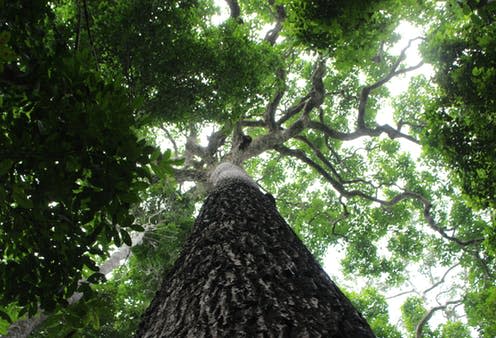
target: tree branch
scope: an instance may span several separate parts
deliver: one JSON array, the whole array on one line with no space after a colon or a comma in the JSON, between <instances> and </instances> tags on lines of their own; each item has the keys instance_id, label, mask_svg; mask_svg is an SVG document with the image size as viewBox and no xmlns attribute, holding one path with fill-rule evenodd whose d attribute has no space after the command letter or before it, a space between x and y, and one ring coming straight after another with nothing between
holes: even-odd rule
<instances>
[{"instance_id":1,"label":"tree branch","mask_svg":"<svg viewBox=\"0 0 496 338\"><path fill-rule=\"evenodd\" d=\"M311 78L312 84L312 88L309 94L308 94L301 99L299 103L289 108L277 122L277 125L281 126L285 122L303 110L303 115L308 116L309 112L314 108L319 107L323 102L325 95L325 88L323 84L323 77L325 74L325 61L323 58L319 58L315 64Z\"/></svg>"},{"instance_id":2,"label":"tree branch","mask_svg":"<svg viewBox=\"0 0 496 338\"><path fill-rule=\"evenodd\" d=\"M369 195L359 190L352 190L348 191L345 187L344 184L335 178L330 174L321 166L308 157L302 150L291 149L283 145L278 145L273 148L282 154L291 156L297 158L311 167L324 177L340 194L348 198L355 197L360 197L370 201L378 203L384 207L391 207L404 200L411 199L421 202L423 206L423 216L429 227L439 233L443 238L456 243L461 247L466 247L473 244L481 243L484 239L480 238L468 240L461 240L458 238L448 235L443 228L437 225L431 213L432 206L429 200L420 194L409 191L404 191L398 194L389 200L380 199Z\"/></svg>"},{"instance_id":3,"label":"tree branch","mask_svg":"<svg viewBox=\"0 0 496 338\"><path fill-rule=\"evenodd\" d=\"M363 183L371 186L374 188L376 188L372 183L363 179L345 180L342 177L335 168L334 166L326 157L320 150L318 147L305 137L300 135L298 135L294 138L301 141L311 148L316 157L324 164L326 168L328 168L341 184L345 185L349 184L358 183Z\"/></svg>"},{"instance_id":4,"label":"tree branch","mask_svg":"<svg viewBox=\"0 0 496 338\"><path fill-rule=\"evenodd\" d=\"M344 195L345 191L344 187L322 167L308 157L306 155L302 150L296 149L291 149L281 144L274 147L274 149L284 155L294 157L298 159L307 164L315 170L321 175L339 192Z\"/></svg>"},{"instance_id":5,"label":"tree branch","mask_svg":"<svg viewBox=\"0 0 496 338\"><path fill-rule=\"evenodd\" d=\"M195 130L192 126L190 135L187 137L186 146L185 158L186 158L187 165L191 164L195 155L199 157L207 164L211 164L216 162L215 154L220 147L225 143L226 138L226 134L222 129L218 131L212 133L208 138L209 142L207 146L205 147L200 146L197 141L197 135Z\"/></svg>"},{"instance_id":6,"label":"tree branch","mask_svg":"<svg viewBox=\"0 0 496 338\"><path fill-rule=\"evenodd\" d=\"M379 137L382 133L386 133L391 139L400 138L404 138L414 143L419 144L419 141L413 137L409 135L402 133L388 125L378 126L374 129L368 128L369 127L359 128L353 132L347 133L342 132L331 128L324 123L311 120L308 124L309 128L317 130L323 132L325 136L335 139L345 141L353 140L362 137L366 136L373 137Z\"/></svg>"},{"instance_id":7,"label":"tree branch","mask_svg":"<svg viewBox=\"0 0 496 338\"><path fill-rule=\"evenodd\" d=\"M435 283L430 287L422 292L422 296L425 297L425 296L428 292L432 290L441 284L444 283L445 279L449 272L453 270L453 269L461 264L458 263L452 266L448 269L446 271L438 282Z\"/></svg>"},{"instance_id":8,"label":"tree branch","mask_svg":"<svg viewBox=\"0 0 496 338\"><path fill-rule=\"evenodd\" d=\"M312 90L308 98L299 111L303 110L303 112L299 119L286 129L279 128L271 130L268 134L262 136L255 139L247 148L242 151L234 151L230 157L234 164L238 165L247 159L258 155L267 150L272 149L297 135L308 126L309 118L309 114L312 109L321 105L325 94L325 90L323 84L323 78L325 71L325 61L320 58L314 66L314 70L312 74ZM233 145L236 144L235 139L237 132L233 137Z\"/></svg>"},{"instance_id":9,"label":"tree branch","mask_svg":"<svg viewBox=\"0 0 496 338\"><path fill-rule=\"evenodd\" d=\"M273 13L273 15L276 19L276 23L274 27L270 30L269 30L264 38L264 40L270 44L270 45L274 45L276 41L283 26L283 22L286 18L286 14L285 9L283 5L277 5L275 9L275 13ZM274 6L275 2L274 0L270 0L268 1L270 6Z\"/></svg>"},{"instance_id":10,"label":"tree branch","mask_svg":"<svg viewBox=\"0 0 496 338\"><path fill-rule=\"evenodd\" d=\"M277 121L277 125L281 126L282 124L300 112L301 112L303 108L304 108L307 101L310 97L310 93L301 99L300 102L293 106L289 108L284 112L282 117Z\"/></svg>"},{"instance_id":11,"label":"tree branch","mask_svg":"<svg viewBox=\"0 0 496 338\"><path fill-rule=\"evenodd\" d=\"M419 143L413 138L401 133L399 129L395 129L388 125L379 126L374 129L369 129L366 125L365 120L366 108L369 95L371 91L380 87L389 81L395 76L417 69L423 65L423 60L414 66L405 68L398 70L399 66L406 56L406 52L410 47L413 41L420 39L415 37L414 39L410 39L406 47L401 52L398 58L391 68L388 74L374 83L365 87L361 90L359 102L357 121L357 128L360 130L368 130L373 133L379 133L386 132L391 138L400 137L404 137L414 142Z\"/></svg>"},{"instance_id":12,"label":"tree branch","mask_svg":"<svg viewBox=\"0 0 496 338\"><path fill-rule=\"evenodd\" d=\"M366 131L367 130L362 129L358 129L353 132L349 133L345 133L331 128L325 124L317 121L310 120L307 126L311 129L318 130L324 133L328 137L339 140L346 141L353 140L365 136L369 136Z\"/></svg>"},{"instance_id":13,"label":"tree branch","mask_svg":"<svg viewBox=\"0 0 496 338\"><path fill-rule=\"evenodd\" d=\"M276 130L278 127L275 121L275 113L283 96L285 92L286 86L285 84L286 76L284 69L279 69L277 72L277 79L282 82L279 84L280 88L276 93L274 97L271 102L269 102L266 108L264 115L264 121L269 130Z\"/></svg>"},{"instance_id":14,"label":"tree branch","mask_svg":"<svg viewBox=\"0 0 496 338\"><path fill-rule=\"evenodd\" d=\"M174 174L176 181L181 183L186 181L203 182L207 182L208 175L203 170L189 169L181 169L173 168Z\"/></svg>"},{"instance_id":15,"label":"tree branch","mask_svg":"<svg viewBox=\"0 0 496 338\"><path fill-rule=\"evenodd\" d=\"M266 126L263 120L242 120L238 122L241 128L242 127L262 127Z\"/></svg>"},{"instance_id":16,"label":"tree branch","mask_svg":"<svg viewBox=\"0 0 496 338\"><path fill-rule=\"evenodd\" d=\"M416 327L416 338L422 338L422 332L424 327L430 319L435 312L437 311L446 309L449 305L458 304L462 303L463 300L456 300L454 301L449 301L442 305L431 308L428 312L419 322Z\"/></svg>"},{"instance_id":17,"label":"tree branch","mask_svg":"<svg viewBox=\"0 0 496 338\"><path fill-rule=\"evenodd\" d=\"M412 290L403 291L397 294L393 294L395 295L385 297L385 299L391 299L404 295L411 293L417 292L416 291L415 289L410 289Z\"/></svg>"},{"instance_id":18,"label":"tree branch","mask_svg":"<svg viewBox=\"0 0 496 338\"><path fill-rule=\"evenodd\" d=\"M307 113L312 109L320 106L323 102L325 95L325 88L323 83L323 79L326 70L325 59L319 58L314 65L314 67L311 79L312 83L312 88L310 100L311 104L308 108L305 106L305 113Z\"/></svg>"},{"instance_id":19,"label":"tree branch","mask_svg":"<svg viewBox=\"0 0 496 338\"><path fill-rule=\"evenodd\" d=\"M230 17L236 21L240 23L242 23L242 21L240 17L241 14L240 7L237 0L225 0L229 6L230 10Z\"/></svg>"},{"instance_id":20,"label":"tree branch","mask_svg":"<svg viewBox=\"0 0 496 338\"><path fill-rule=\"evenodd\" d=\"M336 232L336 226L337 226L339 222L346 220L349 216L350 214L346 206L342 201L340 197L340 202L343 208L343 211L339 217L332 222L331 233L332 234L338 237L341 237L345 239L348 239L346 235L347 234L340 234Z\"/></svg>"},{"instance_id":21,"label":"tree branch","mask_svg":"<svg viewBox=\"0 0 496 338\"><path fill-rule=\"evenodd\" d=\"M217 151L221 146L225 144L225 141L227 136L224 131L224 130L221 129L217 131L212 133L208 138L209 142L206 148L206 153L210 162L206 162L208 163L212 163L216 161L215 160L214 156Z\"/></svg>"},{"instance_id":22,"label":"tree branch","mask_svg":"<svg viewBox=\"0 0 496 338\"><path fill-rule=\"evenodd\" d=\"M174 139L166 128L162 125L160 128L164 133L169 141L170 141L173 146L174 150L174 154L176 158L179 157L178 148L176 143Z\"/></svg>"}]
</instances>

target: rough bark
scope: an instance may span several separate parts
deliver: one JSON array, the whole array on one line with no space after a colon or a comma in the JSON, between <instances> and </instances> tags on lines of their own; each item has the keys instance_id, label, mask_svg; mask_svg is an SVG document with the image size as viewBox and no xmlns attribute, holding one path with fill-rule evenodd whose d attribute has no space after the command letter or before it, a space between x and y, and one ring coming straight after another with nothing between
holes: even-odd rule
<instances>
[{"instance_id":1,"label":"rough bark","mask_svg":"<svg viewBox=\"0 0 496 338\"><path fill-rule=\"evenodd\" d=\"M194 229L173 269L169 272L142 320L137 337L343 337L375 337L367 323L322 269L277 211L273 199L265 195L252 184L234 177L229 177L219 181L207 198L195 223Z\"/></svg>"}]
</instances>

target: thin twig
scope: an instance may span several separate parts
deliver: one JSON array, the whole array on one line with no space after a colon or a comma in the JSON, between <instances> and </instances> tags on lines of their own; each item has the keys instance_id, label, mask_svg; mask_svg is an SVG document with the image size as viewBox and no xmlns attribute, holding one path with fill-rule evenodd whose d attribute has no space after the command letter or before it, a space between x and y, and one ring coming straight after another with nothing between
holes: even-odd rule
<instances>
[{"instance_id":1,"label":"thin twig","mask_svg":"<svg viewBox=\"0 0 496 338\"><path fill-rule=\"evenodd\" d=\"M404 295L411 293L417 292L416 291L415 289L410 289L412 290L403 291L397 294L393 294L395 295L385 297L385 299L391 299Z\"/></svg>"},{"instance_id":2,"label":"thin twig","mask_svg":"<svg viewBox=\"0 0 496 338\"><path fill-rule=\"evenodd\" d=\"M450 271L451 271L456 267L460 265L461 264L457 263L449 268L443 275L439 281L433 284L433 285L422 292L424 298L427 293L435 288L441 284L444 283L445 279Z\"/></svg>"},{"instance_id":3,"label":"thin twig","mask_svg":"<svg viewBox=\"0 0 496 338\"><path fill-rule=\"evenodd\" d=\"M166 128L162 125L160 128L165 134L168 139L172 144L174 149L174 153L176 158L179 157L178 152L178 148L176 143L174 139Z\"/></svg>"}]
</instances>

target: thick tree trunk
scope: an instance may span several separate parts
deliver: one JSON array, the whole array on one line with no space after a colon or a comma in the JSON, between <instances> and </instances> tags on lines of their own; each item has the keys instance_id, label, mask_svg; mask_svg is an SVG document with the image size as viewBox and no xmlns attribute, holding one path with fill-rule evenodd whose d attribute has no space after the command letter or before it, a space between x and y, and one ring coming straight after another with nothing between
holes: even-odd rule
<instances>
[{"instance_id":1,"label":"thick tree trunk","mask_svg":"<svg viewBox=\"0 0 496 338\"><path fill-rule=\"evenodd\" d=\"M272 199L263 194L249 181L224 176L207 198L197 219L192 233L174 267L166 277L160 289L143 317L137 337L341 337L374 337L370 327L318 264L310 253L278 213Z\"/></svg>"}]
</instances>

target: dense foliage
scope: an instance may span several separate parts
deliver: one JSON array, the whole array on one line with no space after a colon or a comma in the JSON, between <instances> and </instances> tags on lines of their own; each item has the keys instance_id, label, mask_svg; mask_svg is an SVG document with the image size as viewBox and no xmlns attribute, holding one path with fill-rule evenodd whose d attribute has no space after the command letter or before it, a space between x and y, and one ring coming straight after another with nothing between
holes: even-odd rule
<instances>
[{"instance_id":1,"label":"dense foliage","mask_svg":"<svg viewBox=\"0 0 496 338\"><path fill-rule=\"evenodd\" d=\"M496 124L496 98L494 94L496 90L496 42L494 38L496 34L496 4L492 3L472 12L469 5L460 8L451 6L447 8L439 18L440 26L431 32L429 37L430 41L425 50L426 59L436 67L435 81L439 87L438 97L427 112L427 127L426 131L429 142L443 157L455 173L464 191L476 206L494 208L496 204L496 188L494 178L496 174Z\"/></svg>"},{"instance_id":2,"label":"dense foliage","mask_svg":"<svg viewBox=\"0 0 496 338\"><path fill-rule=\"evenodd\" d=\"M192 193L182 194L175 190L173 185L155 185L149 191L147 197L147 213L142 210L133 210L138 222L149 229L142 243L134 248L133 255L127 258L127 263L113 271L111 280L106 283L95 287L99 297L93 297L86 301L80 301L76 305L60 310L43 323L34 337L45 337L66 336L72 332L79 331L82 337L127 337L137 329L141 315L146 309L155 292L159 287L165 274L178 256L180 248L193 223L192 212Z\"/></svg>"},{"instance_id":3,"label":"dense foliage","mask_svg":"<svg viewBox=\"0 0 496 338\"><path fill-rule=\"evenodd\" d=\"M240 26L230 22L215 28L208 25L208 17L213 11L212 7L198 4L197 1L174 1L161 3L149 0L143 1L94 2L95 8L89 8L93 14L94 47L107 71L123 76L132 96L144 99L143 114L150 115L152 119L175 121L188 119L221 121L238 116L248 109L247 103L257 100L256 94L262 92L267 80L267 70L278 62L276 55L266 46L254 43L250 38L248 27Z\"/></svg>"},{"instance_id":4,"label":"dense foliage","mask_svg":"<svg viewBox=\"0 0 496 338\"><path fill-rule=\"evenodd\" d=\"M262 188L275 196L278 209L316 257L346 284L367 286L347 293L379 336L467 337L477 331L481 337L494 337L496 330L495 296L496 242L495 214L496 136L495 88L496 80L496 1L372 1L228 0L221 2L202 0L155 1L20 0L0 2L0 335L5 333L11 322L28 323L37 310L45 320L34 336L131 337L164 272L170 268L192 223L195 211L208 189L206 177L215 165L226 160L242 163ZM411 61L409 51L419 43L423 58L435 71L402 79L411 85L396 97L391 94L398 78L420 70L423 62ZM412 40L401 37L398 25L418 25ZM395 302L403 304L395 319L388 309ZM98 266L115 268L106 281ZM78 303L71 296L77 291L86 293ZM340 267L331 253L341 252ZM224 17L218 16L218 5L224 6Z\"/></svg>"},{"instance_id":5,"label":"dense foliage","mask_svg":"<svg viewBox=\"0 0 496 338\"><path fill-rule=\"evenodd\" d=\"M33 2L28 5L10 2L3 4L1 23L4 37L9 37L4 48L11 50L10 62L4 65L1 79L2 111L0 130L0 183L0 256L0 297L2 306L13 302L35 314L39 305L48 310L87 285L77 283L85 273L87 278L90 270L97 271L94 255L103 255L111 241L118 244L130 236L126 233L133 227L133 219L129 212L130 204L138 201L138 193L146 184L144 180L148 174L145 169L151 150L143 140L139 142L133 130L135 123L132 107L123 88L117 83L108 81L99 74L87 53L68 50L63 32L47 4ZM99 274L94 274L89 281L100 278Z\"/></svg>"}]
</instances>

